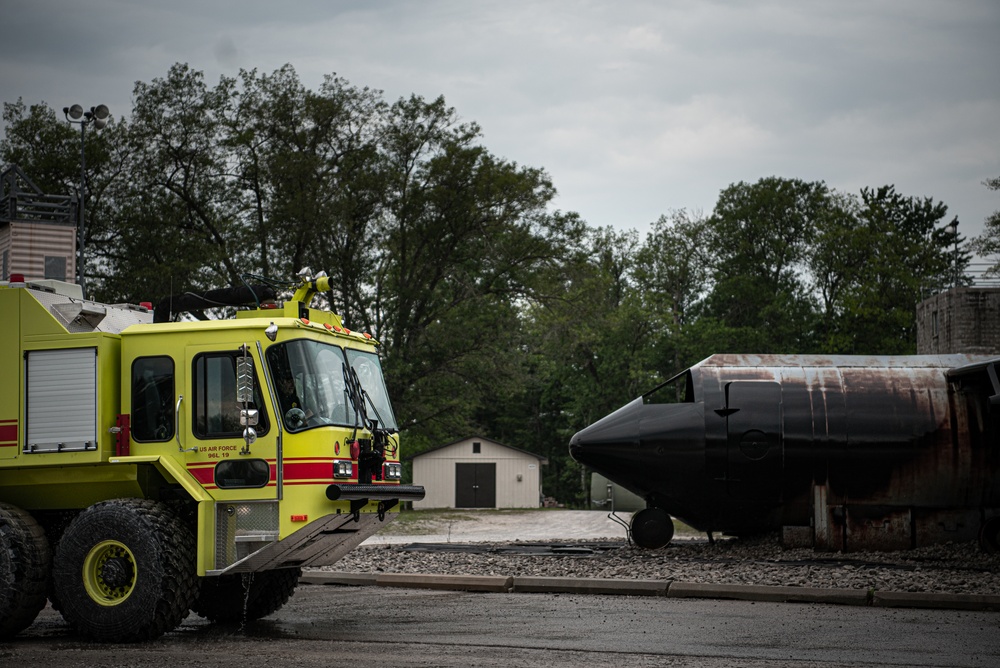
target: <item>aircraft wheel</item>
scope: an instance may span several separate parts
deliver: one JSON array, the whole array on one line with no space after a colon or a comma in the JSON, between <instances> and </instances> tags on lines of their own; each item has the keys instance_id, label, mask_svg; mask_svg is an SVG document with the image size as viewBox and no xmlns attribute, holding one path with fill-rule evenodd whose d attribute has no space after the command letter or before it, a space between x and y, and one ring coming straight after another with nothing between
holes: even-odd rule
<instances>
[{"instance_id":1,"label":"aircraft wheel","mask_svg":"<svg viewBox=\"0 0 1000 668\"><path fill-rule=\"evenodd\" d=\"M981 528L979 534L979 541L981 549L985 552L992 554L1000 552L1000 517L995 517L986 521Z\"/></svg>"},{"instance_id":2,"label":"aircraft wheel","mask_svg":"<svg viewBox=\"0 0 1000 668\"><path fill-rule=\"evenodd\" d=\"M665 510L658 508L645 508L634 515L631 521L630 528L633 541L640 547L650 549L658 549L664 547L671 541L674 531L672 519Z\"/></svg>"},{"instance_id":3,"label":"aircraft wheel","mask_svg":"<svg viewBox=\"0 0 1000 668\"><path fill-rule=\"evenodd\" d=\"M248 622L262 618L280 609L293 594L301 574L301 568L285 569L202 578L200 595L190 608L197 614L216 623Z\"/></svg>"},{"instance_id":4,"label":"aircraft wheel","mask_svg":"<svg viewBox=\"0 0 1000 668\"><path fill-rule=\"evenodd\" d=\"M28 512L9 504L0 503L0 587L0 639L10 638L31 625L46 603L51 560L50 548L43 529Z\"/></svg>"},{"instance_id":5,"label":"aircraft wheel","mask_svg":"<svg viewBox=\"0 0 1000 668\"><path fill-rule=\"evenodd\" d=\"M155 501L135 499L116 499L96 504L81 512L66 529L55 554L53 573L54 588L64 619L82 635L94 640L109 642L134 642L154 639L175 628L186 616L192 602L197 595L196 544L194 536L169 508Z\"/></svg>"}]
</instances>

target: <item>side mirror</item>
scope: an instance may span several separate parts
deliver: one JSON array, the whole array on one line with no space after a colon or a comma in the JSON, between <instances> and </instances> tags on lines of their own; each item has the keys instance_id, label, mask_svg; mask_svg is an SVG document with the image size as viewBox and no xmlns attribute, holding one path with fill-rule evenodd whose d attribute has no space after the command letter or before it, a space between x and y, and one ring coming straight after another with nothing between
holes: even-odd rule
<instances>
[{"instance_id":1,"label":"side mirror","mask_svg":"<svg viewBox=\"0 0 1000 668\"><path fill-rule=\"evenodd\" d=\"M248 403L253 401L253 365L252 358L245 354L237 359L236 370L237 379L236 386L236 401L239 403Z\"/></svg>"},{"instance_id":2,"label":"side mirror","mask_svg":"<svg viewBox=\"0 0 1000 668\"><path fill-rule=\"evenodd\" d=\"M240 415L240 425L244 427L252 427L258 425L259 413L257 409L242 409Z\"/></svg>"},{"instance_id":3,"label":"side mirror","mask_svg":"<svg viewBox=\"0 0 1000 668\"><path fill-rule=\"evenodd\" d=\"M236 402L241 405L240 414L240 424L245 428L243 434L245 445L240 451L240 455L249 455L251 445L256 441L257 435L254 427L258 422L258 410L250 408L249 404L253 402L254 385L253 380L253 360L249 353L249 347L245 344L240 347L241 354L236 360Z\"/></svg>"}]
</instances>

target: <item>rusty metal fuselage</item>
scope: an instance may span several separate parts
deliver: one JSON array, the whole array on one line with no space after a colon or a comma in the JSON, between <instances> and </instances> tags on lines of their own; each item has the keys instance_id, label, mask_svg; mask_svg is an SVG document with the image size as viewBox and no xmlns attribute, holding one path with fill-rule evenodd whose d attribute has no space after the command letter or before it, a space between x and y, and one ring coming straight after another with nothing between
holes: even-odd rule
<instances>
[{"instance_id":1,"label":"rusty metal fuselage","mask_svg":"<svg viewBox=\"0 0 1000 668\"><path fill-rule=\"evenodd\" d=\"M715 355L574 435L569 448L577 460L646 499L648 507L660 509L702 531L741 535L781 529L785 543L833 550L902 549L952 540L975 540L985 525L1000 526L1000 422L997 371L1000 360L962 355L928 356L827 356Z\"/></svg>"}]
</instances>

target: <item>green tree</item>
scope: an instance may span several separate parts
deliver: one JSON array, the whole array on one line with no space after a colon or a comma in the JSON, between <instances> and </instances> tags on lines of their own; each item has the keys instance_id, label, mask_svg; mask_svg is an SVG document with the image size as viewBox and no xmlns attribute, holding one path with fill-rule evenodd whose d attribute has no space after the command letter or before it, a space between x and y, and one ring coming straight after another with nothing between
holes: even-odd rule
<instances>
[{"instance_id":1,"label":"green tree","mask_svg":"<svg viewBox=\"0 0 1000 668\"><path fill-rule=\"evenodd\" d=\"M657 324L645 306L645 294L636 284L636 257L642 252L637 233L593 228L566 259L559 276L554 276L544 298L531 300L524 311L524 357L530 369L529 381L510 404L499 404L492 422L499 433L510 434L510 441L538 442L538 451L549 459L544 475L545 493L567 503L584 504L588 488L581 469L568 455L567 446L571 435L654 386L658 377L654 358Z\"/></svg>"},{"instance_id":2,"label":"green tree","mask_svg":"<svg viewBox=\"0 0 1000 668\"><path fill-rule=\"evenodd\" d=\"M984 276L995 276L1000 275L1000 208L985 218L984 233L972 240L970 245L973 251L984 257L992 257L993 264L986 269ZM985 180L983 183L989 190L1000 191L1000 177Z\"/></svg>"},{"instance_id":3,"label":"green tree","mask_svg":"<svg viewBox=\"0 0 1000 668\"><path fill-rule=\"evenodd\" d=\"M128 176L113 183L113 223L101 228L96 251L103 260L94 276L100 280L103 299L164 297L171 293L237 284L247 262L239 215L239 193L223 143L225 132L223 121L232 97L232 81L224 80L217 89L208 88L201 73L180 64L173 66L166 77L149 83L137 82L134 91L135 107L123 137L125 163L122 169Z\"/></svg>"},{"instance_id":4,"label":"green tree","mask_svg":"<svg viewBox=\"0 0 1000 668\"><path fill-rule=\"evenodd\" d=\"M688 344L694 337L689 336L689 329L697 319L698 310L706 294L713 258L708 240L708 223L703 217L690 215L686 210L678 210L660 218L652 227L642 247L636 254L634 275L636 287L645 311L653 322L650 342L655 367L663 381L706 356L699 350L694 350Z\"/></svg>"},{"instance_id":5,"label":"green tree","mask_svg":"<svg viewBox=\"0 0 1000 668\"><path fill-rule=\"evenodd\" d=\"M110 205L110 188L121 175L122 149L120 140L122 124L111 119L107 127L98 132L91 128L81 134L79 126L70 124L44 103L27 106L20 99L15 103L5 103L3 113L6 135L0 146L0 156L3 162L18 165L44 193L79 197L82 177L85 196L85 240L87 276L91 278L102 263L99 246ZM81 175L81 150L86 161Z\"/></svg>"},{"instance_id":6,"label":"green tree","mask_svg":"<svg viewBox=\"0 0 1000 668\"><path fill-rule=\"evenodd\" d=\"M907 354L916 351L915 305L929 295L951 284L956 271L961 273L968 260L968 254L960 251L958 259L950 249L955 237L944 230L943 219L948 211L946 206L929 198L906 197L896 192L892 185L875 189L863 188L859 199L841 202L840 210L822 221L812 265L825 306L822 352L864 354Z\"/></svg>"},{"instance_id":7,"label":"green tree","mask_svg":"<svg viewBox=\"0 0 1000 668\"><path fill-rule=\"evenodd\" d=\"M178 63L162 78L136 84L132 117L86 135L89 274L97 297L107 301L154 300L169 293L236 285L247 272L288 279L305 266L330 272L333 288L323 296L352 329L365 329L381 340L384 367L410 453L475 432L546 456L545 492L567 503L586 502L585 472L567 456L571 435L710 353L892 353L913 351L914 306L920 298L951 283L968 263L968 253L951 251L957 239L942 227L947 207L932 200L901 196L891 185L847 196L816 182L770 177L724 188L709 218L675 211L657 221L643 241L636 233L589 227L575 214L550 211L555 189L546 172L491 155L476 123L464 123L442 98L407 97L388 104L379 91L356 87L332 74L315 91L305 88L290 65L268 74L245 70L210 87L200 72ZM46 191L73 193L79 181L80 133L44 104L28 107L20 101L3 106L6 135L0 150L3 160L18 163ZM978 252L997 253L997 213L976 246ZM1000 190L999 178L985 183Z\"/></svg>"},{"instance_id":8,"label":"green tree","mask_svg":"<svg viewBox=\"0 0 1000 668\"><path fill-rule=\"evenodd\" d=\"M79 128L57 118L55 111L44 103L28 106L20 99L15 103L4 103L3 118L6 129L5 137L0 144L0 152L3 162L17 165L45 192L54 194L75 193L79 187L81 138ZM88 166L93 171L100 167L99 157L105 153L100 147L105 133L91 133L85 135L85 149Z\"/></svg>"},{"instance_id":9,"label":"green tree","mask_svg":"<svg viewBox=\"0 0 1000 668\"><path fill-rule=\"evenodd\" d=\"M818 297L821 313L821 317L817 329L817 345L820 352L834 352L849 348L849 342L840 338L845 335L849 337L851 333L841 331L837 324L844 316L846 294L857 281L858 269L867 251L865 235L861 233L862 224L859 215L860 206L856 196L835 192L830 194L832 202L825 215L819 220L809 262L814 290Z\"/></svg>"},{"instance_id":10,"label":"green tree","mask_svg":"<svg viewBox=\"0 0 1000 668\"><path fill-rule=\"evenodd\" d=\"M825 216L829 203L829 190L824 183L769 177L752 184L741 182L724 189L707 224L707 244L711 255L712 285L704 303L700 321L692 327L690 334L700 341L697 347L716 346L715 352L805 352L813 348L814 301L808 285L803 278L808 251L813 241L818 220Z\"/></svg>"},{"instance_id":11,"label":"green tree","mask_svg":"<svg viewBox=\"0 0 1000 668\"><path fill-rule=\"evenodd\" d=\"M132 120L101 132L108 159L88 164L114 174L102 199L107 225L94 227L94 263L100 298L111 301L154 299L169 293L237 285L245 272L288 278L305 265L331 272L334 288L326 295L351 329L366 329L380 339L392 393L411 442L438 443L478 428L481 406L523 385L524 362L515 352L521 342L519 308L548 288L583 227L577 217L547 211L555 190L543 170L516 165L489 154L476 124L462 123L443 99L405 98L388 105L377 91L356 88L331 75L316 92L304 88L290 65L266 76L251 70L207 86L202 73L178 63L162 78L136 84ZM43 106L27 114L23 106L6 110L13 122L6 156L30 156L31 149L60 139L56 175L72 174L72 132Z\"/></svg>"},{"instance_id":12,"label":"green tree","mask_svg":"<svg viewBox=\"0 0 1000 668\"><path fill-rule=\"evenodd\" d=\"M420 431L429 443L477 428L476 408L510 391L521 372L522 360L515 354L519 341L517 310L521 302L538 294L540 277L552 271L577 231L575 222L545 211L555 191L542 170L521 167L494 157L479 144L480 132L476 125L458 123L456 113L439 98L430 102L415 96L392 105L380 148L388 191L378 231L380 255L372 268L373 322L385 345L390 388L414 430Z\"/></svg>"},{"instance_id":13,"label":"green tree","mask_svg":"<svg viewBox=\"0 0 1000 668\"><path fill-rule=\"evenodd\" d=\"M242 71L229 124L229 144L244 199L241 214L260 246L253 262L264 275L289 275L308 265L329 272L333 280L332 307L354 328L372 330L370 294L366 287L366 273L376 259L374 229L382 210L385 188L378 157L378 140L387 106L378 91L355 88L339 77L327 76L317 92L305 89L292 68L287 65L269 76Z\"/></svg>"}]
</instances>

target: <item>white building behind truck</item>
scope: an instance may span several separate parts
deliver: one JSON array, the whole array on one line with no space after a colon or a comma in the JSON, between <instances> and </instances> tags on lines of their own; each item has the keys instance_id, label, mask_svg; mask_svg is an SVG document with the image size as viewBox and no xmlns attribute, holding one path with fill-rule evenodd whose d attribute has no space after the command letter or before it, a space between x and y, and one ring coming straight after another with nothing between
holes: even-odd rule
<instances>
[{"instance_id":1,"label":"white building behind truck","mask_svg":"<svg viewBox=\"0 0 1000 668\"><path fill-rule=\"evenodd\" d=\"M479 436L472 436L428 450L412 458L414 484L424 485L427 494L423 500L413 502L414 509L440 508L536 508L542 505L541 465L547 465L547 458Z\"/></svg>"}]
</instances>

